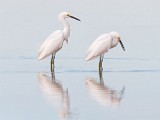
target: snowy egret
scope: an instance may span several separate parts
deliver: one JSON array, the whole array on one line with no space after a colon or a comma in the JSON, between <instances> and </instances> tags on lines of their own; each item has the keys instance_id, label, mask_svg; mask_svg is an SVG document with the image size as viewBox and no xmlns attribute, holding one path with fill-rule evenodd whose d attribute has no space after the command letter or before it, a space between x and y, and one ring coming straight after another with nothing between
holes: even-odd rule
<instances>
[{"instance_id":1,"label":"snowy egret","mask_svg":"<svg viewBox=\"0 0 160 120\"><path fill-rule=\"evenodd\" d=\"M68 22L67 23L66 18L72 18L79 21L81 20L77 18L66 12L61 12L63 13L60 13L58 17L60 22L63 24L64 28L63 30L58 30L53 32L44 42L41 47L39 51L38 58L40 60L41 60L49 56L50 55L52 55L51 60L51 71L53 70L54 66L54 61L56 53L62 48L63 44L63 43L66 39L66 42L68 42L68 38L70 34L70 26Z\"/></svg>"},{"instance_id":2,"label":"snowy egret","mask_svg":"<svg viewBox=\"0 0 160 120\"><path fill-rule=\"evenodd\" d=\"M111 32L108 34L104 34L99 36L91 45L88 50L87 55L85 59L87 61L97 58L99 56L100 56L99 67L99 71L102 71L103 70L102 65L104 54L110 50L108 49L110 49L117 46L118 43L120 43L123 50L125 51L124 45L123 44L120 38L120 35L116 32Z\"/></svg>"}]
</instances>

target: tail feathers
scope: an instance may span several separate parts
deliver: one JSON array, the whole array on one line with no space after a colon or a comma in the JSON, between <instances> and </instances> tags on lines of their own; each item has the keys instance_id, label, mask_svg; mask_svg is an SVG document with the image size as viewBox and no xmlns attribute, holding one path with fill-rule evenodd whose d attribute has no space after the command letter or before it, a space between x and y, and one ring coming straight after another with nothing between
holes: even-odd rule
<instances>
[{"instance_id":1,"label":"tail feathers","mask_svg":"<svg viewBox=\"0 0 160 120\"><path fill-rule=\"evenodd\" d=\"M40 60L44 59L44 57L38 56L38 60Z\"/></svg>"},{"instance_id":2,"label":"tail feathers","mask_svg":"<svg viewBox=\"0 0 160 120\"><path fill-rule=\"evenodd\" d=\"M90 60L90 56L88 54L85 58L86 61L89 61Z\"/></svg>"},{"instance_id":3,"label":"tail feathers","mask_svg":"<svg viewBox=\"0 0 160 120\"><path fill-rule=\"evenodd\" d=\"M88 61L92 60L96 58L96 56L89 56L89 55L84 59L87 61Z\"/></svg>"},{"instance_id":4,"label":"tail feathers","mask_svg":"<svg viewBox=\"0 0 160 120\"><path fill-rule=\"evenodd\" d=\"M88 61L91 59L87 57L86 56L85 60Z\"/></svg>"},{"instance_id":5,"label":"tail feathers","mask_svg":"<svg viewBox=\"0 0 160 120\"><path fill-rule=\"evenodd\" d=\"M39 53L38 58L38 60L42 60L50 55L54 54L52 55L55 56L55 53L49 53L51 54L43 53Z\"/></svg>"},{"instance_id":6,"label":"tail feathers","mask_svg":"<svg viewBox=\"0 0 160 120\"><path fill-rule=\"evenodd\" d=\"M38 56L38 60L42 60L44 58L39 58Z\"/></svg>"},{"instance_id":7,"label":"tail feathers","mask_svg":"<svg viewBox=\"0 0 160 120\"><path fill-rule=\"evenodd\" d=\"M41 60L47 57L49 55L45 54L39 53L38 58L38 60Z\"/></svg>"}]
</instances>

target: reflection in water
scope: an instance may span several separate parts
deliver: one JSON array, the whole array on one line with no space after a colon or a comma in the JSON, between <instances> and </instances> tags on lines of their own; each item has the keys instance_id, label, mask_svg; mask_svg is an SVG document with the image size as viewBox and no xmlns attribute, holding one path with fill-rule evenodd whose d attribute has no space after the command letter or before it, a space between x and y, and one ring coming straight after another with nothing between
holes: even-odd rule
<instances>
[{"instance_id":1,"label":"reflection in water","mask_svg":"<svg viewBox=\"0 0 160 120\"><path fill-rule=\"evenodd\" d=\"M38 74L39 84L40 82L40 87L44 95L47 97L51 104L56 105L57 105L59 109L60 108L59 112L59 116L62 120L67 119L69 118L71 113L70 110L70 100L69 96L68 89L64 90L61 83L56 80L55 77L54 73L52 73L52 77L51 78L46 75L44 75L46 74L42 72Z\"/></svg>"},{"instance_id":2,"label":"reflection in water","mask_svg":"<svg viewBox=\"0 0 160 120\"><path fill-rule=\"evenodd\" d=\"M97 82L96 79L95 79L91 77L87 77L86 80L86 86L90 94L96 102L97 101L99 104L104 105L111 105L118 106L120 103L124 93L125 88L121 88L123 89L119 91L109 88L106 84L105 86L102 76L102 73L98 74L100 75L100 82Z\"/></svg>"}]
</instances>

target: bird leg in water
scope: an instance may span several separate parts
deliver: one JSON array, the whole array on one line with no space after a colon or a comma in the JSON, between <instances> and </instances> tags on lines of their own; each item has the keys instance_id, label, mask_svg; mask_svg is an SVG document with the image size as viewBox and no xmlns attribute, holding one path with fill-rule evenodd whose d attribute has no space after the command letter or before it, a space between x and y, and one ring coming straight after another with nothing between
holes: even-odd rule
<instances>
[{"instance_id":1,"label":"bird leg in water","mask_svg":"<svg viewBox=\"0 0 160 120\"><path fill-rule=\"evenodd\" d=\"M99 67L99 72L102 72L103 70L102 64L103 60L103 55L100 56Z\"/></svg>"},{"instance_id":2,"label":"bird leg in water","mask_svg":"<svg viewBox=\"0 0 160 120\"><path fill-rule=\"evenodd\" d=\"M55 73L54 72L54 63L55 55L52 54L51 61L51 72Z\"/></svg>"},{"instance_id":3,"label":"bird leg in water","mask_svg":"<svg viewBox=\"0 0 160 120\"><path fill-rule=\"evenodd\" d=\"M104 85L103 76L102 71L99 71L99 77L101 86L102 85Z\"/></svg>"}]
</instances>

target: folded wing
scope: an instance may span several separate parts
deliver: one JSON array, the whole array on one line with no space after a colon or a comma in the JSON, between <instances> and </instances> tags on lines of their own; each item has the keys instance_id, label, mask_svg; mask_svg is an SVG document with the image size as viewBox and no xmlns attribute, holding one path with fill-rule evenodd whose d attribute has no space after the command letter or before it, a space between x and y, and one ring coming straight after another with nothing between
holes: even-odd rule
<instances>
[{"instance_id":1,"label":"folded wing","mask_svg":"<svg viewBox=\"0 0 160 120\"><path fill-rule=\"evenodd\" d=\"M91 45L88 50L87 55L85 59L87 61L94 59L99 56L103 54L109 50L110 49L112 40L110 35L106 34L102 34L104 35L99 36Z\"/></svg>"},{"instance_id":2,"label":"folded wing","mask_svg":"<svg viewBox=\"0 0 160 120\"><path fill-rule=\"evenodd\" d=\"M62 47L64 40L63 32L60 30L56 30L58 31L53 32L44 42L41 47L39 51L38 58L40 60L41 60L52 54L54 54L59 51Z\"/></svg>"}]
</instances>

